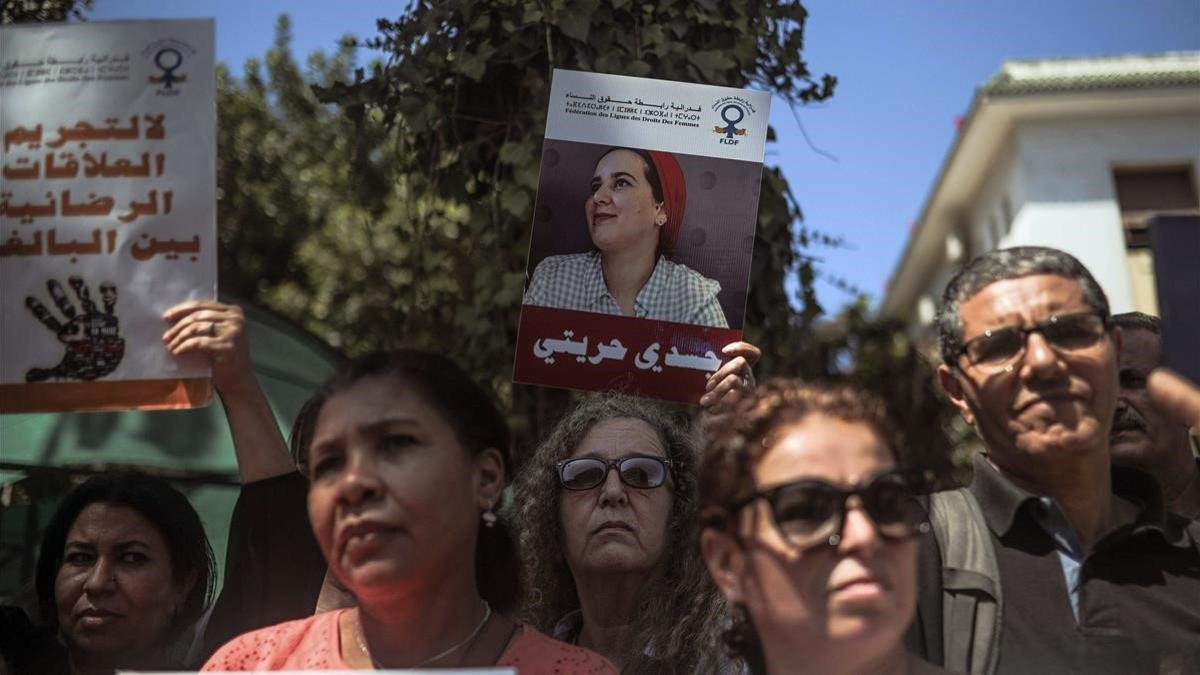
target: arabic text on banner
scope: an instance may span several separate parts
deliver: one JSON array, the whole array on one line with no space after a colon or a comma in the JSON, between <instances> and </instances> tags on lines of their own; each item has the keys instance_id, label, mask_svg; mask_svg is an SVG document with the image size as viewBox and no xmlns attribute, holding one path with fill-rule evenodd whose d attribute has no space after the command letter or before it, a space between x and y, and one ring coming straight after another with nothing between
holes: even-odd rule
<instances>
[{"instance_id":1,"label":"arabic text on banner","mask_svg":"<svg viewBox=\"0 0 1200 675\"><path fill-rule=\"evenodd\" d=\"M192 407L211 401L208 365L199 357L174 359L162 344L164 310L180 301L216 296L214 28L211 19L0 26L0 131L3 135L0 202L0 412Z\"/></svg>"},{"instance_id":2,"label":"arabic text on banner","mask_svg":"<svg viewBox=\"0 0 1200 675\"><path fill-rule=\"evenodd\" d=\"M556 70L553 77L524 298L515 355L514 382L600 391L616 390L636 395L694 403L703 395L707 376L722 365L721 347L741 338L750 271L770 99L766 92L610 75ZM627 289L621 302L610 283L621 276L642 283L632 303ZM641 190L653 200L634 207L626 190Z\"/></svg>"}]
</instances>

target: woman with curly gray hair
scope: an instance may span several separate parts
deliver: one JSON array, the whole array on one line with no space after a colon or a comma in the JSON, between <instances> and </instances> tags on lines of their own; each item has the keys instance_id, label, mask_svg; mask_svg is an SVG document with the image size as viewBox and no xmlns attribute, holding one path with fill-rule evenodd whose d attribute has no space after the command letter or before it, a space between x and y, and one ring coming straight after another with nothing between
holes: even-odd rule
<instances>
[{"instance_id":1,"label":"woman with curly gray hair","mask_svg":"<svg viewBox=\"0 0 1200 675\"><path fill-rule=\"evenodd\" d=\"M700 662L703 655L713 654L725 608L695 550L697 443L686 422L655 403L613 394L586 399L566 415L528 463L517 485L514 517L525 562L526 620L560 639L597 651L614 662L622 673L690 673L716 670Z\"/></svg>"}]
</instances>

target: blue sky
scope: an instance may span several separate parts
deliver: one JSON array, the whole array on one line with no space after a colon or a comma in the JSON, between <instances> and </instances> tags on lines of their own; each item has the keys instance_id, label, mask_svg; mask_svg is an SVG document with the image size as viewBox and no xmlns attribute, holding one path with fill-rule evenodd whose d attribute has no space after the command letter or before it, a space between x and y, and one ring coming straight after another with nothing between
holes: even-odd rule
<instances>
[{"instance_id":1,"label":"blue sky","mask_svg":"<svg viewBox=\"0 0 1200 675\"><path fill-rule=\"evenodd\" d=\"M974 89L996 72L1005 59L1106 55L1200 49L1200 0L1008 0L1001 2L954 0L907 0L900 2L849 0L810 0L805 56L813 73L831 72L840 79L835 96L825 104L799 109L799 117L815 147L837 158L835 162L809 148L788 108L776 99L771 118L780 140L769 151L767 163L781 166L803 208L808 226L847 239L849 248L814 250L823 273L840 277L879 299L955 133L954 119L967 111ZM314 49L334 50L338 38L348 32L363 38L374 34L374 18L395 15L406 3L395 0L292 1L274 0L96 0L90 19L215 16L217 23L217 56L239 74L245 58L263 55L271 43L276 15L287 11L293 20L295 54L300 61ZM819 301L832 311L853 298L822 280L818 286Z\"/></svg>"}]
</instances>

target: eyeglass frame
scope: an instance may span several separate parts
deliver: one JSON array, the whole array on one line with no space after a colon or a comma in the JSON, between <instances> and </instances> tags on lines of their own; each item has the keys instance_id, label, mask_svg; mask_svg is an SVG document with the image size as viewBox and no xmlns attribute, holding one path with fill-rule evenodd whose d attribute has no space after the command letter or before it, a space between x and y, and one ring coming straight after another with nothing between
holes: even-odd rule
<instances>
[{"instance_id":1,"label":"eyeglass frame","mask_svg":"<svg viewBox=\"0 0 1200 675\"><path fill-rule=\"evenodd\" d=\"M1021 360L1026 351L1030 334L1037 332L1046 340L1048 346L1058 354L1063 354L1062 349L1046 338L1044 331L1046 327L1053 325L1063 318L1081 316L1093 316L1099 319L1103 330L1097 337L1097 341L1112 328L1111 317L1099 310L1090 310L1060 314L1055 314L1030 326L1026 327L1019 324L1012 324L993 329L986 330L982 333L961 343L955 351L952 366L962 371L959 361L965 356L971 344L983 339L990 337L997 332L1012 329L1021 333L1021 348L1010 361L995 372L999 372ZM973 366L979 366L979 361L971 362L968 357L968 365Z\"/></svg>"},{"instance_id":2,"label":"eyeglass frame","mask_svg":"<svg viewBox=\"0 0 1200 675\"><path fill-rule=\"evenodd\" d=\"M831 488L839 493L840 497L837 503L841 506L837 509L838 526L824 541L828 546L835 548L840 545L849 510L847 505L850 498L855 496L859 497L859 506L869 518L878 536L890 542L902 542L922 536L933 530L928 511L916 498L909 481L901 470L893 469L879 473L848 490L818 478L803 478L771 486L757 491L733 505L732 513L738 513L747 506L759 500L764 500L768 503L770 519L777 533L783 541L802 550L809 550L821 546L821 540L817 539L805 546L797 545L784 530L775 513L774 497L783 490L801 483L818 484ZM907 492L909 497L922 511L924 518L908 536L895 537L884 533L876 519L865 506L863 495L882 479L896 479Z\"/></svg>"},{"instance_id":3,"label":"eyeglass frame","mask_svg":"<svg viewBox=\"0 0 1200 675\"><path fill-rule=\"evenodd\" d=\"M593 456L575 457L562 460L555 463L555 474L558 479L559 484L563 489L580 492L593 489L603 484L607 479L609 473L615 469L622 484L628 487L636 489L656 489L664 486L673 475L673 463L670 458L653 455L634 454L615 459L607 459ZM637 486L629 484L625 479L620 469L620 464L630 459L647 459L656 461L664 466L663 481L657 485L649 486ZM591 460L601 462L606 466L603 478L595 484L585 488L569 487L563 476L563 469L568 463L582 460Z\"/></svg>"}]
</instances>

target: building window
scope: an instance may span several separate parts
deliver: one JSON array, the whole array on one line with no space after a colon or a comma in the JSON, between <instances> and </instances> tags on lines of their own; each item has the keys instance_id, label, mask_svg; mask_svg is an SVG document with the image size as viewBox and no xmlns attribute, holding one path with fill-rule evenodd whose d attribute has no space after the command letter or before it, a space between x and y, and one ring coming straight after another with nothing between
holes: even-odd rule
<instances>
[{"instance_id":1,"label":"building window","mask_svg":"<svg viewBox=\"0 0 1200 675\"><path fill-rule=\"evenodd\" d=\"M1113 170L1117 198L1125 233L1126 245L1128 249L1148 248L1150 244L1148 224L1152 216L1165 213L1186 214L1200 214L1200 202L1198 198L1194 170L1190 164L1158 167L1117 168Z\"/></svg>"}]
</instances>

